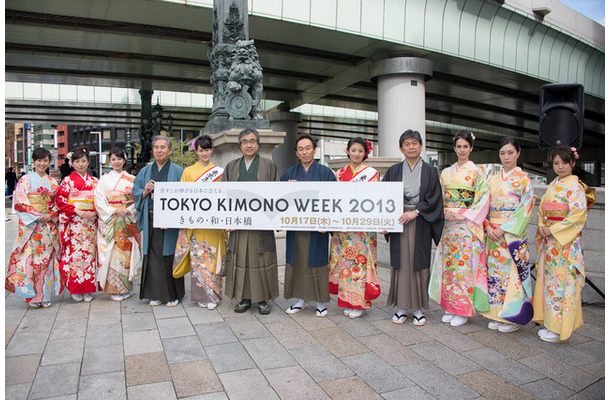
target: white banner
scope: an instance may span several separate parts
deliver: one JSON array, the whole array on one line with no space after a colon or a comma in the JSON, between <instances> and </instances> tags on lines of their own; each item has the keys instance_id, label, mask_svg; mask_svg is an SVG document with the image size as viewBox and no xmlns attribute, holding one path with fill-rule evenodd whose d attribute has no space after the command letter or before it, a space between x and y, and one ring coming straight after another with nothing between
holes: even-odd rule
<instances>
[{"instance_id":1,"label":"white banner","mask_svg":"<svg viewBox=\"0 0 610 400\"><path fill-rule=\"evenodd\" d=\"M361 183L335 182L156 182L154 194L154 227L193 229L290 230L337 231L377 231L402 232L403 226L397 221L403 210L403 186L401 182L365 182Z\"/></svg>"}]
</instances>

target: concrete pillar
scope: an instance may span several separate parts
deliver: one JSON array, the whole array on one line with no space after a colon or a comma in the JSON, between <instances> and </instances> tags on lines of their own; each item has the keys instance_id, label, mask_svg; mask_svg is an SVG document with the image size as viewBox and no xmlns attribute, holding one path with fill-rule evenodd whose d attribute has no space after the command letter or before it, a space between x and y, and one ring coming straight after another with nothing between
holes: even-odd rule
<instances>
[{"instance_id":1,"label":"concrete pillar","mask_svg":"<svg viewBox=\"0 0 610 400\"><path fill-rule=\"evenodd\" d=\"M278 132L286 132L284 143L276 147L272 152L272 159L277 164L280 175L284 173L288 168L298 164L298 159L294 147L294 143L298 134L298 124L303 120L303 115L297 112L283 111L275 111L267 114L266 117L269 122L272 130Z\"/></svg>"},{"instance_id":2,"label":"concrete pillar","mask_svg":"<svg viewBox=\"0 0 610 400\"><path fill-rule=\"evenodd\" d=\"M403 157L398 144L400 135L407 129L419 130L423 140L422 158L427 159L425 147L425 82L432 77L433 69L433 62L427 59L414 57L397 57L380 60L371 64L370 69L371 80L378 84L378 107L379 157Z\"/></svg>"}]
</instances>

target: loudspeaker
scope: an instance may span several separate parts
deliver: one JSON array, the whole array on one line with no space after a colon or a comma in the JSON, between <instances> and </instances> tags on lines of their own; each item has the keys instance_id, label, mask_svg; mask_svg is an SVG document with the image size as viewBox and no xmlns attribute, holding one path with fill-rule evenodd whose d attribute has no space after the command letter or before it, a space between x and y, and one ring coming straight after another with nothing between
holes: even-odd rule
<instances>
[{"instance_id":1,"label":"loudspeaker","mask_svg":"<svg viewBox=\"0 0 610 400\"><path fill-rule=\"evenodd\" d=\"M566 145L579 149L582 145L582 141L584 122L584 90L582 85L578 84L565 84L546 84L541 87L540 96L539 139L539 147L542 149L553 149L559 145Z\"/></svg>"}]
</instances>

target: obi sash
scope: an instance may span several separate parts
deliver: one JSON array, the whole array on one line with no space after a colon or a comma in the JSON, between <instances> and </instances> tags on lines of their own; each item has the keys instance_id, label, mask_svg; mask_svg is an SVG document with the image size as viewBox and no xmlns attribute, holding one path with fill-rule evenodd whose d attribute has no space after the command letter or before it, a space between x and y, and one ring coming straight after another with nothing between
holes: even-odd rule
<instances>
[{"instance_id":1,"label":"obi sash","mask_svg":"<svg viewBox=\"0 0 610 400\"><path fill-rule=\"evenodd\" d=\"M506 219L510 218L512 214L518 207L520 200L517 196L492 196L491 198L489 210L489 219L492 224L499 224L503 223Z\"/></svg>"},{"instance_id":2,"label":"obi sash","mask_svg":"<svg viewBox=\"0 0 610 400\"><path fill-rule=\"evenodd\" d=\"M458 187L447 185L446 188L444 206L445 208L464 209L470 208L474 202L475 190L471 188Z\"/></svg>"},{"instance_id":3,"label":"obi sash","mask_svg":"<svg viewBox=\"0 0 610 400\"><path fill-rule=\"evenodd\" d=\"M566 218L569 214L569 207L567 203L549 202L543 202L541 205L542 215L546 221L561 221ZM551 222L550 225L551 225L555 222Z\"/></svg>"},{"instance_id":4,"label":"obi sash","mask_svg":"<svg viewBox=\"0 0 610 400\"><path fill-rule=\"evenodd\" d=\"M74 195L70 195L68 200L69 204L74 205L78 209L84 211L95 211L94 202L94 192L90 190L85 191L79 191Z\"/></svg>"},{"instance_id":5,"label":"obi sash","mask_svg":"<svg viewBox=\"0 0 610 400\"><path fill-rule=\"evenodd\" d=\"M51 201L51 196L43 194L31 193L27 195L28 200L33 208L40 213L45 214L49 211L49 204Z\"/></svg>"},{"instance_id":6,"label":"obi sash","mask_svg":"<svg viewBox=\"0 0 610 400\"><path fill-rule=\"evenodd\" d=\"M109 205L115 208L126 208L134 203L133 195L130 193L125 193L114 191L112 191L105 194L107 198Z\"/></svg>"}]
</instances>

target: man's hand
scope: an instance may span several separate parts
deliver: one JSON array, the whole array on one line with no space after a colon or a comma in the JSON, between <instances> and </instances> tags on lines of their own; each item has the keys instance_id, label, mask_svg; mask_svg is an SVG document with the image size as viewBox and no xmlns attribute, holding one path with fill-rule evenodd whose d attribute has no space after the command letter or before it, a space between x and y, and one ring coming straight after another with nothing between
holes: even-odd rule
<instances>
[{"instance_id":1,"label":"man's hand","mask_svg":"<svg viewBox=\"0 0 610 400\"><path fill-rule=\"evenodd\" d=\"M147 196L152 192L154 191L154 187L155 181L153 180L149 180L149 182L145 185L143 193L143 198Z\"/></svg>"}]
</instances>

